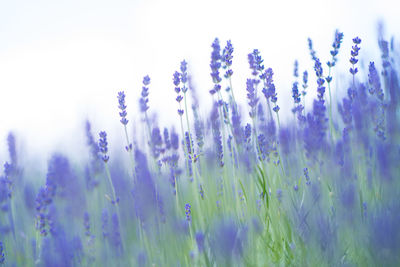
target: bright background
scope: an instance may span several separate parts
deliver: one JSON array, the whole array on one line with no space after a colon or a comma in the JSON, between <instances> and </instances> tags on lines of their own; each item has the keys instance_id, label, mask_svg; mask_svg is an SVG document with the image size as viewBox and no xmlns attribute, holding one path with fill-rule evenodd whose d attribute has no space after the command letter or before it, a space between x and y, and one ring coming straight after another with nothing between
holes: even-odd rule
<instances>
[{"instance_id":1,"label":"bright background","mask_svg":"<svg viewBox=\"0 0 400 267\"><path fill-rule=\"evenodd\" d=\"M8 130L13 130L17 135L19 150L26 155L34 156L40 163L44 163L50 152L56 150L68 153L81 152L84 142L83 122L87 118L93 122L94 133L104 129L109 132L111 141L122 137L118 116L116 94L123 89L127 95L128 112L131 121L139 122L138 101L143 76L149 74L152 80L150 88L150 112L159 111L158 118L162 125L171 125L177 120L176 105L172 82L172 75L184 57L188 62L198 93L202 99L202 110L206 111L212 101L208 92L212 86L209 67L211 44L215 37L219 37L223 48L227 39L231 39L234 46L233 82L236 95L241 96L241 103L245 104L245 80L249 75L247 56L255 47L260 50L267 66L274 69L277 90L283 117L288 117L288 111L292 104L290 97L294 59L299 59L301 73L305 68L313 74L306 38L311 37L318 55L324 64L328 59L335 28L341 29L345 35L339 58L338 69L345 74L349 67L351 38L358 36L363 40L360 54L368 60L359 62L365 67L370 59L380 62L376 43L378 22L383 20L388 38L393 35L398 38L398 28L400 24L399 7L395 0L323 1L319 0L293 1L174 0L112 1L91 0L49 1L14 1L0 0L0 163L6 160L6 138ZM399 47L399 39L394 38L395 44ZM311 84L316 83L311 75Z\"/></svg>"}]
</instances>

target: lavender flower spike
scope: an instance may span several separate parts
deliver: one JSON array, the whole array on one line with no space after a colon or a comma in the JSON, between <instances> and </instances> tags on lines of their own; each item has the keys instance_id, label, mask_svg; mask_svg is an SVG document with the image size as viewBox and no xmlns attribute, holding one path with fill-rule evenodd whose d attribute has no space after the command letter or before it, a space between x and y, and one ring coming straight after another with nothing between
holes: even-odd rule
<instances>
[{"instance_id":1,"label":"lavender flower spike","mask_svg":"<svg viewBox=\"0 0 400 267\"><path fill-rule=\"evenodd\" d=\"M319 59L317 58L316 57L315 62L314 68L317 78L318 76L317 82L318 86L317 90L318 94L318 98L319 100L323 100L325 91L325 87L323 85L325 81L323 78L323 71L322 66Z\"/></svg>"},{"instance_id":2,"label":"lavender flower spike","mask_svg":"<svg viewBox=\"0 0 400 267\"><path fill-rule=\"evenodd\" d=\"M187 221L190 222L191 220L191 205L187 203L185 206L185 212Z\"/></svg>"},{"instance_id":3,"label":"lavender flower spike","mask_svg":"<svg viewBox=\"0 0 400 267\"><path fill-rule=\"evenodd\" d=\"M120 91L122 92L118 92L118 97L117 95L119 105L118 107L121 111L120 110L119 114L121 118L120 122L124 125L127 125L128 121L126 118L127 114L126 108L127 108L126 104L125 103L125 95L124 91Z\"/></svg>"},{"instance_id":4,"label":"lavender flower spike","mask_svg":"<svg viewBox=\"0 0 400 267\"><path fill-rule=\"evenodd\" d=\"M332 60L328 62L327 63L328 67L333 67L336 65L338 52L343 39L343 33L336 30L335 33L335 39L332 45L333 49L333 50L330 51L331 57L332 55ZM328 78L327 76L327 82L330 82Z\"/></svg>"},{"instance_id":5,"label":"lavender flower spike","mask_svg":"<svg viewBox=\"0 0 400 267\"><path fill-rule=\"evenodd\" d=\"M210 93L213 95L221 89L220 81L221 82L222 80L219 71L221 67L221 56L219 40L220 39L216 38L212 44L211 62L210 63L211 72L210 74L212 78L214 85L213 89L210 90Z\"/></svg>"},{"instance_id":6,"label":"lavender flower spike","mask_svg":"<svg viewBox=\"0 0 400 267\"><path fill-rule=\"evenodd\" d=\"M355 66L358 61L358 60L356 57L358 56L360 48L358 45L361 43L361 39L358 37L357 37L353 39L354 46L352 46L352 48L350 62L352 64L352 68L350 68L350 72L353 76L353 80L354 80L354 76L358 71L358 70ZM354 81L352 82L354 83Z\"/></svg>"},{"instance_id":7,"label":"lavender flower spike","mask_svg":"<svg viewBox=\"0 0 400 267\"><path fill-rule=\"evenodd\" d=\"M15 166L17 162L17 158L15 136L13 132L9 132L9 133L7 137L8 149L11 161L11 165Z\"/></svg>"},{"instance_id":8,"label":"lavender flower spike","mask_svg":"<svg viewBox=\"0 0 400 267\"><path fill-rule=\"evenodd\" d=\"M142 113L146 112L149 108L148 103L149 99L148 101L149 90L148 86L150 83L150 78L147 74L143 79L143 84L142 88L141 97L139 100L140 110Z\"/></svg>"},{"instance_id":9,"label":"lavender flower spike","mask_svg":"<svg viewBox=\"0 0 400 267\"><path fill-rule=\"evenodd\" d=\"M232 53L233 54L234 49L230 40L228 40L226 45L224 49L223 48L222 56L223 68L227 70L226 71L224 77L228 79L229 78L233 75L233 71L231 69L232 61L233 57Z\"/></svg>"},{"instance_id":10,"label":"lavender flower spike","mask_svg":"<svg viewBox=\"0 0 400 267\"><path fill-rule=\"evenodd\" d=\"M107 145L108 147L107 139L107 135L105 131L101 131L99 134L100 138L99 141L99 145L100 151L103 155L102 158L105 163L109 160L109 156L107 154L108 150Z\"/></svg>"},{"instance_id":11,"label":"lavender flower spike","mask_svg":"<svg viewBox=\"0 0 400 267\"><path fill-rule=\"evenodd\" d=\"M256 113L256 108L258 101L256 90L256 83L254 79L247 79L246 86L247 93L247 97L249 101L248 103L251 109L251 110L249 113L250 117L253 118L255 117Z\"/></svg>"},{"instance_id":12,"label":"lavender flower spike","mask_svg":"<svg viewBox=\"0 0 400 267\"><path fill-rule=\"evenodd\" d=\"M379 75L375 67L374 62L370 62L369 67L368 81L370 86L369 92L371 95L376 94L378 98L382 101L384 98L384 94L382 89Z\"/></svg>"}]
</instances>

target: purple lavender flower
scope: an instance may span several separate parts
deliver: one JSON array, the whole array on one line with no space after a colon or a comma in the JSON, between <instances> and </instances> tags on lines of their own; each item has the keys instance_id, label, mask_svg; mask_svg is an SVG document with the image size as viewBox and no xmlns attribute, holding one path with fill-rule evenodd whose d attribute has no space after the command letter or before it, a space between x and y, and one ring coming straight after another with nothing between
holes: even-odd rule
<instances>
[{"instance_id":1,"label":"purple lavender flower","mask_svg":"<svg viewBox=\"0 0 400 267\"><path fill-rule=\"evenodd\" d=\"M378 43L381 51L382 66L383 68L382 74L384 77L388 76L390 67L391 66L389 54L389 44L386 40L380 39Z\"/></svg>"},{"instance_id":2,"label":"purple lavender flower","mask_svg":"<svg viewBox=\"0 0 400 267\"><path fill-rule=\"evenodd\" d=\"M303 170L304 175L306 180L306 185L310 185L311 183L309 175L309 172L307 167L306 166Z\"/></svg>"},{"instance_id":3,"label":"purple lavender flower","mask_svg":"<svg viewBox=\"0 0 400 267\"><path fill-rule=\"evenodd\" d=\"M181 80L180 78L181 74L179 72L175 71L175 73L173 75L173 83L175 86L175 91L176 93L180 93L181 89L179 87Z\"/></svg>"},{"instance_id":4,"label":"purple lavender flower","mask_svg":"<svg viewBox=\"0 0 400 267\"><path fill-rule=\"evenodd\" d=\"M250 67L251 70L252 68L252 75L256 76L264 70L263 60L260 53L258 49L254 49L252 53L248 54L248 60Z\"/></svg>"},{"instance_id":5,"label":"purple lavender flower","mask_svg":"<svg viewBox=\"0 0 400 267\"><path fill-rule=\"evenodd\" d=\"M308 86L308 73L309 72L305 71L303 73L303 83L302 87L303 87L302 93L303 99L306 94L306 90Z\"/></svg>"},{"instance_id":6,"label":"purple lavender flower","mask_svg":"<svg viewBox=\"0 0 400 267\"><path fill-rule=\"evenodd\" d=\"M259 98L258 100L256 89L256 80L252 79L247 79L246 86L247 93L247 97L249 101L248 103L250 107L251 111L249 113L250 117L253 118L256 116L256 109L255 111Z\"/></svg>"},{"instance_id":7,"label":"purple lavender flower","mask_svg":"<svg viewBox=\"0 0 400 267\"><path fill-rule=\"evenodd\" d=\"M266 82L266 86L262 91L264 95L268 102L270 98L271 102L275 104L275 107L272 109L276 112L278 112L280 108L278 107L280 106L276 105L277 99L277 95L273 81L273 70L270 68L269 68L264 72Z\"/></svg>"},{"instance_id":8,"label":"purple lavender flower","mask_svg":"<svg viewBox=\"0 0 400 267\"><path fill-rule=\"evenodd\" d=\"M171 132L171 145L174 150L178 150L179 148L179 137L177 133L173 130Z\"/></svg>"},{"instance_id":9,"label":"purple lavender flower","mask_svg":"<svg viewBox=\"0 0 400 267\"><path fill-rule=\"evenodd\" d=\"M194 112L195 116L195 120L194 127L197 144L201 152L203 145L204 147L204 125L202 120L198 117L197 112Z\"/></svg>"},{"instance_id":10,"label":"purple lavender flower","mask_svg":"<svg viewBox=\"0 0 400 267\"><path fill-rule=\"evenodd\" d=\"M316 73L317 78L318 89L317 87L318 97L319 100L323 100L325 91L325 87L323 85L325 81L323 78L323 71L322 66L319 59L317 58L316 57L315 62L314 69Z\"/></svg>"},{"instance_id":11,"label":"purple lavender flower","mask_svg":"<svg viewBox=\"0 0 400 267\"><path fill-rule=\"evenodd\" d=\"M186 220L189 222L191 222L191 205L187 203L186 205L185 203L185 210Z\"/></svg>"},{"instance_id":12,"label":"purple lavender flower","mask_svg":"<svg viewBox=\"0 0 400 267\"><path fill-rule=\"evenodd\" d=\"M186 149L188 150L186 150L190 155L194 153L194 145L192 137L186 130L185 133L185 142L187 147Z\"/></svg>"},{"instance_id":13,"label":"purple lavender flower","mask_svg":"<svg viewBox=\"0 0 400 267\"><path fill-rule=\"evenodd\" d=\"M358 56L360 48L358 45L361 43L361 39L357 37L353 39L354 46L352 46L352 48L350 62L352 65L352 66L349 71L353 75L353 79L354 79L354 75L358 72L358 70L355 66L358 61L358 60L356 57Z\"/></svg>"},{"instance_id":14,"label":"purple lavender flower","mask_svg":"<svg viewBox=\"0 0 400 267\"><path fill-rule=\"evenodd\" d=\"M46 224L47 220L47 209L48 205L52 202L52 198L47 189L47 187L41 187L35 201L36 203L36 228L40 233L42 236L46 236L47 234Z\"/></svg>"},{"instance_id":15,"label":"purple lavender flower","mask_svg":"<svg viewBox=\"0 0 400 267\"><path fill-rule=\"evenodd\" d=\"M259 147L258 151L259 155L258 157L260 161L262 161L266 159L269 155L268 146L268 142L264 135L265 134L261 134L257 136L258 141L258 145Z\"/></svg>"},{"instance_id":16,"label":"purple lavender flower","mask_svg":"<svg viewBox=\"0 0 400 267\"><path fill-rule=\"evenodd\" d=\"M166 150L170 150L171 148L171 142L168 129L166 128L164 128L163 135L165 147Z\"/></svg>"},{"instance_id":17,"label":"purple lavender flower","mask_svg":"<svg viewBox=\"0 0 400 267\"><path fill-rule=\"evenodd\" d=\"M142 88L141 97L139 100L140 111L143 113L145 113L149 108L148 104L149 100L148 98L149 94L149 89L148 85L150 84L150 78L148 75L143 78L143 84Z\"/></svg>"},{"instance_id":18,"label":"purple lavender flower","mask_svg":"<svg viewBox=\"0 0 400 267\"><path fill-rule=\"evenodd\" d=\"M182 84L182 88L181 89L183 94L185 95L188 89L187 83L188 81L187 63L185 60L184 60L183 60L180 65L180 69L181 71L180 75ZM183 110L178 110L178 114L180 115L182 114L183 116Z\"/></svg>"},{"instance_id":19,"label":"purple lavender flower","mask_svg":"<svg viewBox=\"0 0 400 267\"><path fill-rule=\"evenodd\" d=\"M338 106L338 110L341 115L343 121L345 125L345 127L344 131L346 132L352 129L352 124L353 118L352 113L353 115L353 107L352 109L353 104L353 100L352 93L353 91L350 87L348 90L348 98L343 98L342 103L342 104Z\"/></svg>"},{"instance_id":20,"label":"purple lavender flower","mask_svg":"<svg viewBox=\"0 0 400 267\"><path fill-rule=\"evenodd\" d=\"M293 74L295 78L298 78L299 76L298 70L299 64L297 60L295 60L294 63L294 69Z\"/></svg>"},{"instance_id":21,"label":"purple lavender flower","mask_svg":"<svg viewBox=\"0 0 400 267\"><path fill-rule=\"evenodd\" d=\"M379 75L375 67L374 62L370 62L369 67L368 81L370 86L369 92L371 95L376 94L379 100L383 101L384 97L384 94L382 89Z\"/></svg>"},{"instance_id":22,"label":"purple lavender flower","mask_svg":"<svg viewBox=\"0 0 400 267\"><path fill-rule=\"evenodd\" d=\"M226 71L224 77L228 79L229 78L233 75L233 71L231 69L232 61L233 57L232 53L233 54L234 49L232 45L231 40L228 40L226 45L224 49L223 50L221 60L223 64L223 67Z\"/></svg>"},{"instance_id":23,"label":"purple lavender flower","mask_svg":"<svg viewBox=\"0 0 400 267\"><path fill-rule=\"evenodd\" d=\"M100 139L99 140L99 144L100 152L103 154L102 159L106 164L109 159L109 156L107 154L108 150L107 145L108 147L107 139L107 135L105 131L101 131L99 134Z\"/></svg>"},{"instance_id":24,"label":"purple lavender flower","mask_svg":"<svg viewBox=\"0 0 400 267\"><path fill-rule=\"evenodd\" d=\"M335 66L337 61L337 57L341 43L342 43L343 35L344 37L343 33L336 30L335 33L335 38L333 44L332 43L333 50L330 51L331 57L332 55L332 60L327 62L328 67L333 67ZM327 80L328 84L331 80L331 77L327 77Z\"/></svg>"},{"instance_id":25,"label":"purple lavender flower","mask_svg":"<svg viewBox=\"0 0 400 267\"><path fill-rule=\"evenodd\" d=\"M179 87L181 83L181 73L180 73L176 71L175 72L173 75L173 82L175 86L175 91L177 95L176 100L179 104L180 107L181 105L181 101L183 100L183 96L179 93L182 93L180 92L187 89L182 89ZM179 116L181 116L184 114L184 110L180 108L176 111L178 111Z\"/></svg>"},{"instance_id":26,"label":"purple lavender flower","mask_svg":"<svg viewBox=\"0 0 400 267\"><path fill-rule=\"evenodd\" d=\"M244 128L244 138L246 143L250 143L251 134L252 130L250 129L252 129L250 124L248 122Z\"/></svg>"},{"instance_id":27,"label":"purple lavender flower","mask_svg":"<svg viewBox=\"0 0 400 267\"><path fill-rule=\"evenodd\" d=\"M126 118L127 114L126 108L128 107L125 104L125 95L124 91L120 91L122 92L118 92L118 97L117 95L119 105L118 107L121 111L120 110L119 114L121 118L120 122L124 125L127 125L128 121Z\"/></svg>"},{"instance_id":28,"label":"purple lavender flower","mask_svg":"<svg viewBox=\"0 0 400 267\"><path fill-rule=\"evenodd\" d=\"M311 38L308 38L308 45L311 57L314 62L317 59L316 54L316 53L313 47L313 43Z\"/></svg>"},{"instance_id":29,"label":"purple lavender flower","mask_svg":"<svg viewBox=\"0 0 400 267\"><path fill-rule=\"evenodd\" d=\"M160 130L158 127L154 127L151 133L151 143L152 153L154 158L157 159L159 158L160 154L164 153L163 144L163 143Z\"/></svg>"},{"instance_id":30,"label":"purple lavender flower","mask_svg":"<svg viewBox=\"0 0 400 267\"><path fill-rule=\"evenodd\" d=\"M327 118L325 114L326 112L326 108L324 104L324 100L323 99L319 100L314 100L312 113L307 113L307 126L304 131L303 137L304 137L305 146L308 156L324 147L325 143L325 138L327 127Z\"/></svg>"},{"instance_id":31,"label":"purple lavender flower","mask_svg":"<svg viewBox=\"0 0 400 267\"><path fill-rule=\"evenodd\" d=\"M216 38L212 44L212 49L210 66L211 70L211 75L214 85L213 89L209 90L212 95L219 91L221 88L220 82L222 81L219 71L221 67L221 54L219 40L220 39Z\"/></svg>"},{"instance_id":32,"label":"purple lavender flower","mask_svg":"<svg viewBox=\"0 0 400 267\"><path fill-rule=\"evenodd\" d=\"M182 90L184 94L186 92L188 88L185 85L188 81L187 63L185 60L183 60L180 65L180 69L181 73L180 78L181 76L181 82L183 83L184 87L183 86Z\"/></svg>"},{"instance_id":33,"label":"purple lavender flower","mask_svg":"<svg viewBox=\"0 0 400 267\"><path fill-rule=\"evenodd\" d=\"M14 133L10 132L9 133L7 137L8 150L11 162L11 164L15 169L15 167L17 163L17 157L15 137Z\"/></svg>"},{"instance_id":34,"label":"purple lavender flower","mask_svg":"<svg viewBox=\"0 0 400 267\"><path fill-rule=\"evenodd\" d=\"M295 105L300 103L300 101L301 101L299 92L298 87L298 82L294 82L292 88L292 95Z\"/></svg>"}]
</instances>

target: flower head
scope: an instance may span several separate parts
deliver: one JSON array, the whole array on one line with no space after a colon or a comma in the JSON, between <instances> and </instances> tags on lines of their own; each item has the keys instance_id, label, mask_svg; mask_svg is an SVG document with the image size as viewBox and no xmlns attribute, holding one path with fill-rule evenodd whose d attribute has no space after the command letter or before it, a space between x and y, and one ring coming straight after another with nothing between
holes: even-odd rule
<instances>
[{"instance_id":1,"label":"flower head","mask_svg":"<svg viewBox=\"0 0 400 267\"><path fill-rule=\"evenodd\" d=\"M306 91L306 90L308 86L308 73L309 72L305 71L303 73L303 83L302 88L303 86L302 94L303 98L305 96L307 92Z\"/></svg>"},{"instance_id":2,"label":"flower head","mask_svg":"<svg viewBox=\"0 0 400 267\"><path fill-rule=\"evenodd\" d=\"M260 53L258 49L254 49L252 53L248 54L248 60L250 67L251 70L252 68L252 75L256 76L264 70L263 60Z\"/></svg>"},{"instance_id":3,"label":"flower head","mask_svg":"<svg viewBox=\"0 0 400 267\"><path fill-rule=\"evenodd\" d=\"M181 77L181 82L184 84L186 84L188 80L187 63L185 60L183 60L180 65ZM185 90L184 92L186 92Z\"/></svg>"},{"instance_id":4,"label":"flower head","mask_svg":"<svg viewBox=\"0 0 400 267\"><path fill-rule=\"evenodd\" d=\"M314 69L316 73L317 78L318 89L317 87L318 97L319 100L323 100L325 91L325 87L323 85L325 81L323 78L323 71L322 66L319 59L317 58L316 57L315 62Z\"/></svg>"},{"instance_id":5,"label":"flower head","mask_svg":"<svg viewBox=\"0 0 400 267\"><path fill-rule=\"evenodd\" d=\"M214 42L212 44L212 49L210 66L211 70L211 75L214 85L215 83L214 90L219 92L220 86L217 86L221 81L219 70L221 67L221 55L219 39L215 38Z\"/></svg>"},{"instance_id":6,"label":"flower head","mask_svg":"<svg viewBox=\"0 0 400 267\"><path fill-rule=\"evenodd\" d=\"M258 101L258 99L256 89L256 80L254 79L247 79L246 86L247 93L247 97L249 101L248 103L251 109L250 114L249 112L250 117L254 118L256 114L256 109L255 111Z\"/></svg>"},{"instance_id":7,"label":"flower head","mask_svg":"<svg viewBox=\"0 0 400 267\"><path fill-rule=\"evenodd\" d=\"M354 46L352 46L350 62L352 65L352 66L349 71L354 76L358 71L357 67L355 67L355 66L358 61L358 60L356 57L358 56L360 48L358 45L361 43L361 39L358 37L357 37L353 39Z\"/></svg>"},{"instance_id":8,"label":"flower head","mask_svg":"<svg viewBox=\"0 0 400 267\"><path fill-rule=\"evenodd\" d=\"M121 118L121 120L120 120L123 125L126 125L128 122L127 118L126 120L127 112L126 110L127 106L125 104L125 95L124 91L120 91L122 92L118 92L118 97L117 95L119 105L118 107L120 110L119 114Z\"/></svg>"},{"instance_id":9,"label":"flower head","mask_svg":"<svg viewBox=\"0 0 400 267\"><path fill-rule=\"evenodd\" d=\"M107 135L105 131L101 131L99 134L99 145L100 151L103 155L102 158L105 163L109 160L109 156L107 155L108 149Z\"/></svg>"},{"instance_id":10,"label":"flower head","mask_svg":"<svg viewBox=\"0 0 400 267\"><path fill-rule=\"evenodd\" d=\"M187 203L185 206L185 209L186 219L189 223L191 220L191 205Z\"/></svg>"},{"instance_id":11,"label":"flower head","mask_svg":"<svg viewBox=\"0 0 400 267\"><path fill-rule=\"evenodd\" d=\"M9 154L11 162L11 165L15 167L15 166L17 162L17 156L16 147L15 136L13 132L9 132L8 136L7 137L7 141Z\"/></svg>"},{"instance_id":12,"label":"flower head","mask_svg":"<svg viewBox=\"0 0 400 267\"><path fill-rule=\"evenodd\" d=\"M314 62L317 58L316 53L313 47L313 43L311 38L308 38L308 45L310 53L312 60L314 60Z\"/></svg>"},{"instance_id":13,"label":"flower head","mask_svg":"<svg viewBox=\"0 0 400 267\"><path fill-rule=\"evenodd\" d=\"M140 100L139 98L140 111L144 113L145 112L149 109L148 103L149 101L148 97L149 93L149 89L148 86L150 83L150 78L148 75L143 78L143 83L141 95Z\"/></svg>"},{"instance_id":14,"label":"flower head","mask_svg":"<svg viewBox=\"0 0 400 267\"><path fill-rule=\"evenodd\" d=\"M233 71L231 69L232 61L233 57L232 53L233 54L234 49L232 45L231 40L228 40L226 45L224 49L223 50L221 60L223 64L223 67L226 71L224 76L225 78L229 78L233 75Z\"/></svg>"},{"instance_id":15,"label":"flower head","mask_svg":"<svg viewBox=\"0 0 400 267\"><path fill-rule=\"evenodd\" d=\"M293 73L294 77L297 77L295 78L299 77L298 69L299 65L298 61L296 59L294 62L294 71Z\"/></svg>"},{"instance_id":16,"label":"flower head","mask_svg":"<svg viewBox=\"0 0 400 267\"><path fill-rule=\"evenodd\" d=\"M369 92L371 95L376 94L378 98L382 101L384 97L384 94L381 86L380 79L379 75L375 67L374 62L370 62L369 67L368 81L370 86Z\"/></svg>"},{"instance_id":17,"label":"flower head","mask_svg":"<svg viewBox=\"0 0 400 267\"><path fill-rule=\"evenodd\" d=\"M293 84L292 91L292 96L295 104L301 103L300 102L300 94L298 88L298 82L294 82Z\"/></svg>"},{"instance_id":18,"label":"flower head","mask_svg":"<svg viewBox=\"0 0 400 267\"><path fill-rule=\"evenodd\" d=\"M343 33L336 30L335 32L335 36L334 41L332 45L333 50L330 51L331 57L332 55L332 60L327 63L328 67L333 67L336 65L338 52L343 39Z\"/></svg>"}]
</instances>

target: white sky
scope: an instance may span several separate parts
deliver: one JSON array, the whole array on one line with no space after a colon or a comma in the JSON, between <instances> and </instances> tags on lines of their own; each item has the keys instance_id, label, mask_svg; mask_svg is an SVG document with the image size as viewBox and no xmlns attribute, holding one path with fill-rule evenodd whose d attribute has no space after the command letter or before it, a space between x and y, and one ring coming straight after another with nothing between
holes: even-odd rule
<instances>
[{"instance_id":1,"label":"white sky","mask_svg":"<svg viewBox=\"0 0 400 267\"><path fill-rule=\"evenodd\" d=\"M285 0L275 1L193 0L102 1L98 0L42 1L14 1L0 0L0 162L5 161L7 131L12 130L17 133L21 148L30 155L46 157L50 151L57 149L68 152L81 146L84 141L82 122L88 117L92 122L95 133L103 129L109 131L111 140L123 137L118 118L116 93L123 89L127 94L128 113L131 120L140 121L137 104L140 93L142 77L148 73L152 80L150 91L150 111L159 111L159 121L170 124L177 120L175 96L172 83L172 75L184 58L188 61L199 95L203 97L204 111L211 104L208 92L212 85L209 74L210 46L215 37L219 37L223 47L227 39L231 39L235 48L233 69L235 73L233 79L235 92L245 105L245 80L250 73L247 62L247 54L256 47L261 51L266 66L274 68L276 85L281 108L285 111L285 103L290 95L294 59L299 59L301 72L306 68L312 73L311 63L307 47L307 37L311 37L322 62L327 62L335 29L339 28L346 35L340 52L338 68L347 71L352 37L358 36L362 37L361 54L368 60L378 60L376 37L377 22L382 19L386 25L387 37L399 35L397 27L400 23L400 7L394 0L323 1L319 0L293 1ZM315 80L310 76L312 85Z\"/></svg>"}]
</instances>

